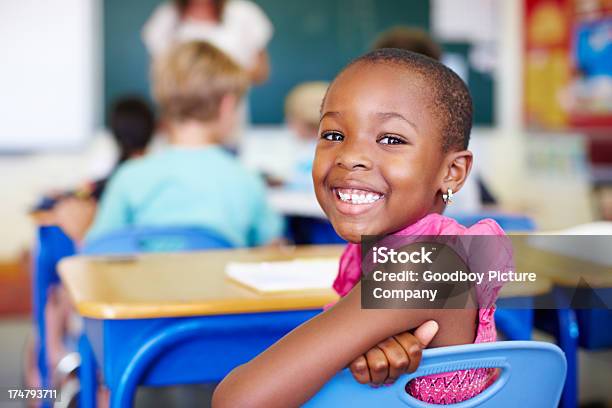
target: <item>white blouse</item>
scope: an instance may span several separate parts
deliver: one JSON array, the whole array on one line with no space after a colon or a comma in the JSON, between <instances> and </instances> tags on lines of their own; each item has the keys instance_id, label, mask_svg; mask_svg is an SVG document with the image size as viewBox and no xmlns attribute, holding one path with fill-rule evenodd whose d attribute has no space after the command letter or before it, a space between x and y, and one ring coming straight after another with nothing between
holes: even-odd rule
<instances>
[{"instance_id":1,"label":"white blouse","mask_svg":"<svg viewBox=\"0 0 612 408\"><path fill-rule=\"evenodd\" d=\"M142 33L142 39L150 54L154 57L166 51L174 44L194 40L202 40L207 41L214 45L232 58L245 69L251 69L256 65L258 53L265 49L273 34L273 26L261 8L253 2L246 0L229 0L225 6L220 23L212 23L190 20L181 20L177 8L171 2L167 2L157 7L143 28Z\"/></svg>"}]
</instances>

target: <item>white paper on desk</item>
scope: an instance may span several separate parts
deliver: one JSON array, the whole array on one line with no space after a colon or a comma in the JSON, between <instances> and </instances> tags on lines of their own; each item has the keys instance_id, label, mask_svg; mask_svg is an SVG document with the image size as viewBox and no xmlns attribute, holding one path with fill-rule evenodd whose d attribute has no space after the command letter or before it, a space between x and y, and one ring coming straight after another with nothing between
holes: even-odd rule
<instances>
[{"instance_id":1,"label":"white paper on desk","mask_svg":"<svg viewBox=\"0 0 612 408\"><path fill-rule=\"evenodd\" d=\"M332 259L315 259L271 262L240 263L236 262L229 263L226 267L226 276L258 292L264 293L294 291L330 289L338 270L338 258Z\"/></svg>"}]
</instances>

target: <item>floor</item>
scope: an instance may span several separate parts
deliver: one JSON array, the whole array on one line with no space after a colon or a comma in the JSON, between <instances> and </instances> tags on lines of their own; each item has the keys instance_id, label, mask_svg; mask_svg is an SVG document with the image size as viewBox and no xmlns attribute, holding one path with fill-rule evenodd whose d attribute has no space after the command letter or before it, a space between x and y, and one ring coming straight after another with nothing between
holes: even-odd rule
<instances>
[{"instance_id":1,"label":"floor","mask_svg":"<svg viewBox=\"0 0 612 408\"><path fill-rule=\"evenodd\" d=\"M28 318L2 318L0 322L0 391L10 388L20 388L22 383L22 364L24 353L24 346L30 331L31 324ZM581 399L583 406L612 408L612 388L609 383L612 376L612 351L608 350L600 352L580 352L580 381ZM136 398L136 407L156 408L160 407L208 407L214 385L197 385L184 387L168 387L160 389L145 388L138 391ZM0 396L0 408L10 408L23 406L22 404L6 402L4 397ZM538 333L536 337L540 340L550 340L547 336Z\"/></svg>"},{"instance_id":2,"label":"floor","mask_svg":"<svg viewBox=\"0 0 612 408\"><path fill-rule=\"evenodd\" d=\"M25 343L30 334L31 322L28 318L1 318L0 323L0 392L14 388L23 388L23 368L22 363L25 352ZM144 408L193 407L205 408L210 406L210 401L215 385L191 385L191 386L155 388L140 388L137 393L135 406ZM14 402L7 402L5 398L0 395L0 408L16 408L25 407L25 404Z\"/></svg>"},{"instance_id":3,"label":"floor","mask_svg":"<svg viewBox=\"0 0 612 408\"><path fill-rule=\"evenodd\" d=\"M26 340L30 332L31 324L28 318L4 318L0 320L0 391L6 392L7 389L18 388L23 388L22 375L22 364ZM12 402L7 402L5 396L0 396L0 407L6 407L8 408L26 406L24 404Z\"/></svg>"}]
</instances>

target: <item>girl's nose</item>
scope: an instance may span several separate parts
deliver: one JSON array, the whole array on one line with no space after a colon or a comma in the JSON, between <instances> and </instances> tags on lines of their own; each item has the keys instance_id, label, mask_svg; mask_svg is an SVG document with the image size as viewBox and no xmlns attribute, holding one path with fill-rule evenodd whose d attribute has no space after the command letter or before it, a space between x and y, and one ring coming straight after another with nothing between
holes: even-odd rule
<instances>
[{"instance_id":1,"label":"girl's nose","mask_svg":"<svg viewBox=\"0 0 612 408\"><path fill-rule=\"evenodd\" d=\"M372 161L368 154L366 147L354 142L349 142L345 141L342 145L341 151L339 153L336 158L336 166L341 167L349 171L362 170L368 170L372 168Z\"/></svg>"}]
</instances>

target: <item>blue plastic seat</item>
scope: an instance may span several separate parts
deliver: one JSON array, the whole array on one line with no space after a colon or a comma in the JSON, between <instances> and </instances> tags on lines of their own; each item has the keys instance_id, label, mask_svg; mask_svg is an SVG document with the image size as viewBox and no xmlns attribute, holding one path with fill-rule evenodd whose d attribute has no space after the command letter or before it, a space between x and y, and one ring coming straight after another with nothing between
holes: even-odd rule
<instances>
[{"instance_id":1,"label":"blue plastic seat","mask_svg":"<svg viewBox=\"0 0 612 408\"><path fill-rule=\"evenodd\" d=\"M299 216L287 216L287 238L297 245L315 245L342 244L347 243L335 231L329 220L315 217Z\"/></svg>"},{"instance_id":2,"label":"blue plastic seat","mask_svg":"<svg viewBox=\"0 0 612 408\"><path fill-rule=\"evenodd\" d=\"M105 235L87 242L80 252L86 255L128 255L140 253L179 252L213 249L228 249L234 247L228 240L216 232L202 227L140 227L120 230ZM79 353L81 354L82 364L79 376L81 385L80 402L81 406L92 407L96 405L95 397L96 387L96 364L88 338L84 334L79 341Z\"/></svg>"},{"instance_id":3,"label":"blue plastic seat","mask_svg":"<svg viewBox=\"0 0 612 408\"><path fill-rule=\"evenodd\" d=\"M467 214L450 214L449 216L453 218L463 225L468 227L483 219L489 218L496 221L505 232L527 232L535 230L535 223L531 217L518 214L509 214L493 212L481 212L483 213Z\"/></svg>"},{"instance_id":4,"label":"blue plastic seat","mask_svg":"<svg viewBox=\"0 0 612 408\"><path fill-rule=\"evenodd\" d=\"M129 254L153 252L170 252L191 251L209 249L224 249L234 247L229 241L216 232L209 229L198 227L140 227L120 230L113 232L87 242L81 252L88 255L113 254Z\"/></svg>"},{"instance_id":5,"label":"blue plastic seat","mask_svg":"<svg viewBox=\"0 0 612 408\"><path fill-rule=\"evenodd\" d=\"M81 253L89 255L114 254L130 254L146 252L169 252L232 248L234 246L217 233L207 229L196 227L150 227L116 231L87 243ZM62 258L76 254L75 246L71 239L57 226L41 226L38 230L37 240L34 251L33 274L33 312L38 336L37 363L41 377L42 385L46 387L51 386L49 380L50 368L47 360L46 339L44 312L47 301L47 295L50 287L59 283L59 277L57 273L57 264ZM81 396L88 398L91 402L94 390L90 389ZM89 373L91 370L81 370L81 375L93 379L93 374Z\"/></svg>"},{"instance_id":6,"label":"blue plastic seat","mask_svg":"<svg viewBox=\"0 0 612 408\"><path fill-rule=\"evenodd\" d=\"M519 407L550 408L557 407L566 375L566 361L563 353L557 346L549 343L525 341L472 344L424 350L422 363L415 373L403 376L392 385L374 389L368 386L357 383L347 369L343 370L324 386L304 407L312 408L349 406L353 408L388 407L401 407L430 408L443 406L422 402L412 397L405 390L407 384L414 378L427 375L471 368L501 368L500 375L491 386L475 397L460 403L446 406L456 408L480 407L489 408L512 408Z\"/></svg>"}]
</instances>

